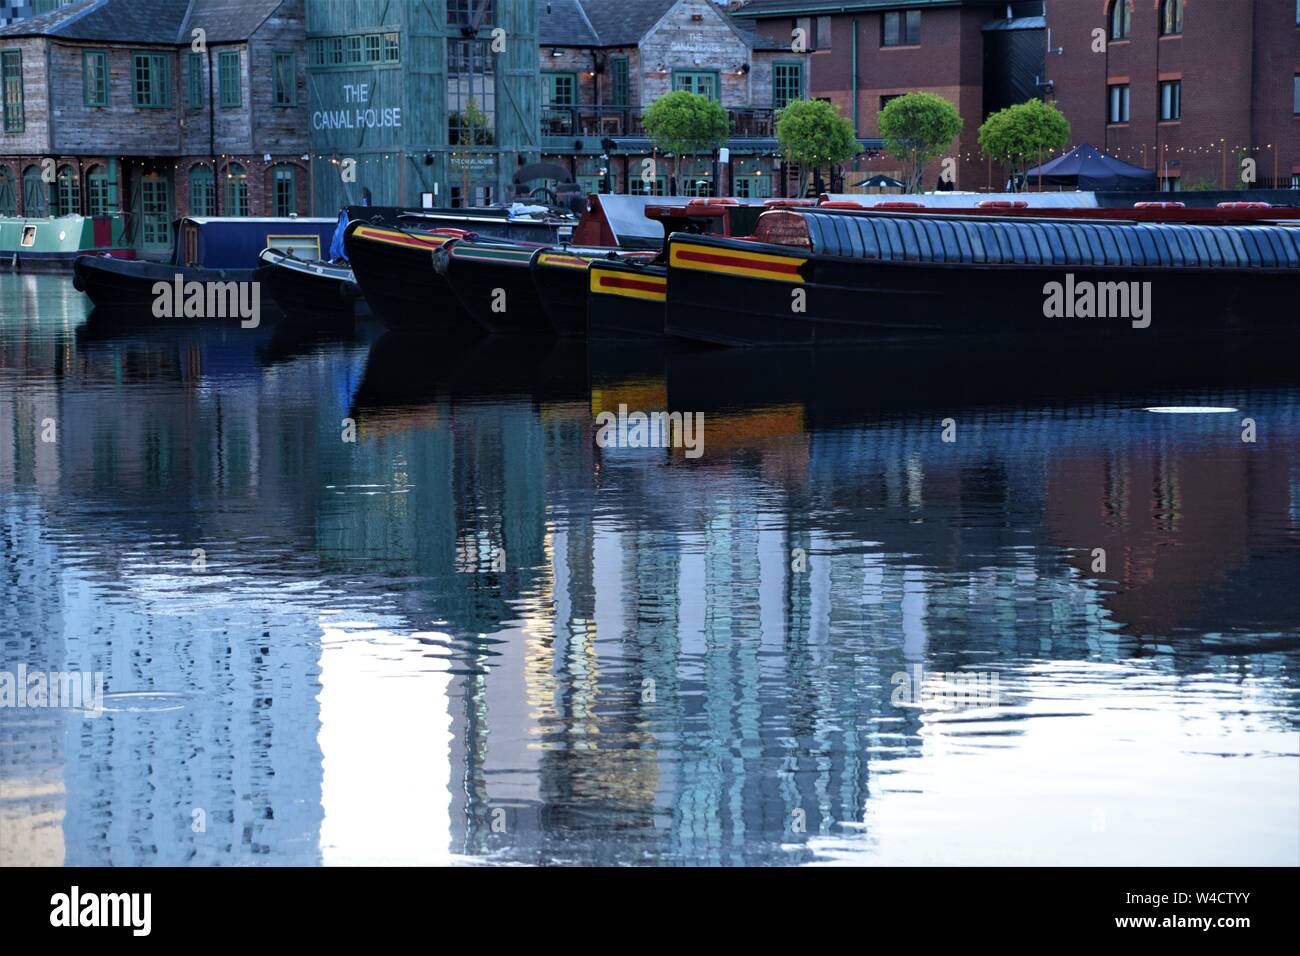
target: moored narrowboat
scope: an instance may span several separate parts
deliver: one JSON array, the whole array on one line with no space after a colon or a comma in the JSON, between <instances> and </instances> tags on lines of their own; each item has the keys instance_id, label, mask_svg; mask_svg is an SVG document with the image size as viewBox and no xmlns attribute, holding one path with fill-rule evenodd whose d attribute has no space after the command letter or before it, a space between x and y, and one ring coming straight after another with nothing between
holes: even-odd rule
<instances>
[{"instance_id":1,"label":"moored narrowboat","mask_svg":"<svg viewBox=\"0 0 1300 956\"><path fill-rule=\"evenodd\" d=\"M595 259L588 268L589 293L588 302L588 335L593 338L661 338L664 333L665 306L668 290L668 276L666 266L653 262L641 262L625 259Z\"/></svg>"},{"instance_id":2,"label":"moored narrowboat","mask_svg":"<svg viewBox=\"0 0 1300 956\"><path fill-rule=\"evenodd\" d=\"M433 254L433 269L445 278L458 302L486 331L496 334L552 334L552 329L533 283L530 267L533 258L541 247L533 244L512 243L469 237L448 245Z\"/></svg>"},{"instance_id":3,"label":"moored narrowboat","mask_svg":"<svg viewBox=\"0 0 1300 956\"><path fill-rule=\"evenodd\" d=\"M480 331L478 324L459 304L444 276L434 271L431 264L432 254L447 244L456 242L467 234L458 230L424 232L353 220L346 229L344 249L360 290L374 314L390 327L473 333Z\"/></svg>"},{"instance_id":4,"label":"moored narrowboat","mask_svg":"<svg viewBox=\"0 0 1300 956\"><path fill-rule=\"evenodd\" d=\"M861 344L929 336L1115 334L1152 327L1164 333L1293 326L1295 301L1300 301L1300 228L1270 223L1232 226L1112 220L945 215L810 208L772 209L760 218L752 241L676 233L669 237L666 332L692 340L735 346ZM998 306L972 312L969 304Z\"/></svg>"},{"instance_id":5,"label":"moored narrowboat","mask_svg":"<svg viewBox=\"0 0 1300 956\"><path fill-rule=\"evenodd\" d=\"M532 277L538 297L554 331L561 336L583 336L587 334L587 317L590 286L588 267L593 260L625 260L644 263L655 257L653 252L620 252L616 250L563 247L559 248L548 247L536 251L531 264Z\"/></svg>"},{"instance_id":6,"label":"moored narrowboat","mask_svg":"<svg viewBox=\"0 0 1300 956\"><path fill-rule=\"evenodd\" d=\"M105 255L82 255L74 262L74 286L89 296L97 309L133 312L155 300L153 289L158 282L173 282L178 275L185 282L251 282L263 249L272 248L304 257L320 258L321 248L327 248L336 223L334 219L232 217L218 218L185 218L179 223L170 261L125 260Z\"/></svg>"},{"instance_id":7,"label":"moored narrowboat","mask_svg":"<svg viewBox=\"0 0 1300 956\"><path fill-rule=\"evenodd\" d=\"M125 216L117 215L89 217L77 215L40 218L0 217L0 269L30 272L54 272L71 270L78 256L89 254L125 259L134 258L134 253L124 235Z\"/></svg>"},{"instance_id":8,"label":"moored narrowboat","mask_svg":"<svg viewBox=\"0 0 1300 956\"><path fill-rule=\"evenodd\" d=\"M351 267L342 262L306 261L274 249L265 249L260 257L261 265L254 273L253 280L260 283L283 312L291 316L336 318L351 317L360 293Z\"/></svg>"}]
</instances>

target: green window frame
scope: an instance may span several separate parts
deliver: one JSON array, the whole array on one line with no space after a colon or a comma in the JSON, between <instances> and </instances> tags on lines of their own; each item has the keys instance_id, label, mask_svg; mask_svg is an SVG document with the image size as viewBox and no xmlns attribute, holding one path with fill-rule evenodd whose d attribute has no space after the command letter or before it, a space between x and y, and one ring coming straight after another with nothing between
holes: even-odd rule
<instances>
[{"instance_id":1,"label":"green window frame","mask_svg":"<svg viewBox=\"0 0 1300 956\"><path fill-rule=\"evenodd\" d=\"M232 163L227 166L227 191L225 215L235 217L245 217L249 215L249 202L247 176L247 171L243 166L237 163Z\"/></svg>"},{"instance_id":2,"label":"green window frame","mask_svg":"<svg viewBox=\"0 0 1300 956\"><path fill-rule=\"evenodd\" d=\"M0 50L0 84L3 88L3 130L8 133L25 131L24 91L21 50Z\"/></svg>"},{"instance_id":3,"label":"green window frame","mask_svg":"<svg viewBox=\"0 0 1300 956\"><path fill-rule=\"evenodd\" d=\"M757 175L736 175L733 180L733 193L736 198L761 199L770 198L771 176Z\"/></svg>"},{"instance_id":4,"label":"green window frame","mask_svg":"<svg viewBox=\"0 0 1300 956\"><path fill-rule=\"evenodd\" d=\"M674 91L682 90L704 96L715 101L720 101L720 92L719 75L717 71L696 71L674 70L672 74L673 87Z\"/></svg>"},{"instance_id":5,"label":"green window frame","mask_svg":"<svg viewBox=\"0 0 1300 956\"><path fill-rule=\"evenodd\" d=\"M22 176L24 216L31 218L43 218L47 215L48 207L48 188L42 176L41 167L34 165L29 165L24 171Z\"/></svg>"},{"instance_id":6,"label":"green window frame","mask_svg":"<svg viewBox=\"0 0 1300 956\"><path fill-rule=\"evenodd\" d=\"M276 51L273 55L273 105L277 107L293 107L297 105L297 79L296 54L290 51Z\"/></svg>"},{"instance_id":7,"label":"green window frame","mask_svg":"<svg viewBox=\"0 0 1300 956\"><path fill-rule=\"evenodd\" d=\"M133 75L134 105L138 108L159 109L171 106L171 62L168 54L150 53L135 53L133 57Z\"/></svg>"},{"instance_id":8,"label":"green window frame","mask_svg":"<svg viewBox=\"0 0 1300 956\"><path fill-rule=\"evenodd\" d=\"M577 77L575 73L565 72L552 72L548 71L542 73L543 83L543 106L577 106Z\"/></svg>"},{"instance_id":9,"label":"green window frame","mask_svg":"<svg viewBox=\"0 0 1300 956\"><path fill-rule=\"evenodd\" d=\"M395 64L400 62L400 34L393 32L383 34L383 62Z\"/></svg>"},{"instance_id":10,"label":"green window frame","mask_svg":"<svg viewBox=\"0 0 1300 956\"><path fill-rule=\"evenodd\" d=\"M210 217L216 215L215 186L215 177L211 166L197 165L191 168L189 175L189 216Z\"/></svg>"},{"instance_id":11,"label":"green window frame","mask_svg":"<svg viewBox=\"0 0 1300 956\"><path fill-rule=\"evenodd\" d=\"M0 165L0 216L15 216L17 212L17 206L14 177L12 171L8 166Z\"/></svg>"},{"instance_id":12,"label":"green window frame","mask_svg":"<svg viewBox=\"0 0 1300 956\"><path fill-rule=\"evenodd\" d=\"M649 177L633 174L628 180L628 191L629 195L650 196L666 196L666 182L667 178L665 174L659 174Z\"/></svg>"},{"instance_id":13,"label":"green window frame","mask_svg":"<svg viewBox=\"0 0 1300 956\"><path fill-rule=\"evenodd\" d=\"M166 177L159 174L151 174L142 178L140 185L141 237L144 247L166 248L171 246L172 226L170 184Z\"/></svg>"},{"instance_id":14,"label":"green window frame","mask_svg":"<svg viewBox=\"0 0 1300 956\"><path fill-rule=\"evenodd\" d=\"M781 109L789 103L803 98L803 64L799 62L778 62L773 64L773 109Z\"/></svg>"},{"instance_id":15,"label":"green window frame","mask_svg":"<svg viewBox=\"0 0 1300 956\"><path fill-rule=\"evenodd\" d=\"M57 169L54 196L55 205L54 216L60 216L79 215L81 211L81 194L79 174L69 165L63 165Z\"/></svg>"},{"instance_id":16,"label":"green window frame","mask_svg":"<svg viewBox=\"0 0 1300 956\"><path fill-rule=\"evenodd\" d=\"M295 168L288 164L278 164L273 169L273 184L275 211L275 215L279 217L288 217L297 214L297 200Z\"/></svg>"},{"instance_id":17,"label":"green window frame","mask_svg":"<svg viewBox=\"0 0 1300 956\"><path fill-rule=\"evenodd\" d=\"M85 106L102 108L109 106L109 79L108 56L107 51L91 50L83 50L83 100Z\"/></svg>"},{"instance_id":18,"label":"green window frame","mask_svg":"<svg viewBox=\"0 0 1300 956\"><path fill-rule=\"evenodd\" d=\"M238 108L242 106L242 84L241 80L242 56L239 50L221 52L218 57L219 99L221 108Z\"/></svg>"},{"instance_id":19,"label":"green window frame","mask_svg":"<svg viewBox=\"0 0 1300 956\"><path fill-rule=\"evenodd\" d=\"M205 57L202 53L191 52L188 56L188 97L190 109L201 109L205 106L204 99L206 64Z\"/></svg>"},{"instance_id":20,"label":"green window frame","mask_svg":"<svg viewBox=\"0 0 1300 956\"><path fill-rule=\"evenodd\" d=\"M627 56L615 56L610 58L610 105L619 106L630 106L630 93L629 60Z\"/></svg>"},{"instance_id":21,"label":"green window frame","mask_svg":"<svg viewBox=\"0 0 1300 956\"><path fill-rule=\"evenodd\" d=\"M108 175L104 167L96 165L87 172L86 185L87 215L92 216L105 216L110 214L110 195Z\"/></svg>"}]
</instances>

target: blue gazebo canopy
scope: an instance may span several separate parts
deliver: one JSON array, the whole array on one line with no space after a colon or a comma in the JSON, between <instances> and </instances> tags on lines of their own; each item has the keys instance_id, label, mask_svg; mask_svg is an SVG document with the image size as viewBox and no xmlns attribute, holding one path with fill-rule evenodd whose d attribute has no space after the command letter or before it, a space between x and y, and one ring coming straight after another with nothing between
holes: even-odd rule
<instances>
[{"instance_id":1,"label":"blue gazebo canopy","mask_svg":"<svg viewBox=\"0 0 1300 956\"><path fill-rule=\"evenodd\" d=\"M1064 186L1086 191L1138 190L1156 190L1157 178L1154 171L1135 166L1101 153L1091 145L1083 144L1060 157L1031 170L1026 175L1026 186L1033 187L1041 183L1046 186Z\"/></svg>"}]
</instances>

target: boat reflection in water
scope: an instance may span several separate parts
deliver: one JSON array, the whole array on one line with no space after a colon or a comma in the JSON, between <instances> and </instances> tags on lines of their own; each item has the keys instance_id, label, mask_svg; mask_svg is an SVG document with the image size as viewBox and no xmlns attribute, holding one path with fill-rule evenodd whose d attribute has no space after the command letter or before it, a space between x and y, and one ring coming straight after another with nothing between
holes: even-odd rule
<instances>
[{"instance_id":1,"label":"boat reflection in water","mask_svg":"<svg viewBox=\"0 0 1300 956\"><path fill-rule=\"evenodd\" d=\"M266 363L257 338L222 329L230 354L156 337L79 337L51 286L27 293L40 322L22 320L7 289L0 293L0 474L3 557L20 575L1 592L19 660L103 669L112 704L98 723L63 714L23 725L0 713L20 743L3 765L5 854L66 863L560 862L749 864L818 862L1296 863L1298 610L1292 584L1300 572L1300 398L1276 350L1235 355L779 354L483 342L452 345L392 333L305 343ZM704 413L704 455L597 442L596 414L619 408ZM904 690L917 675L995 674L998 703L951 709ZM62 441L43 447L26 429L57 406ZM1145 407L1224 406L1234 413L1158 416ZM1244 417L1256 421L1258 442L1241 441ZM191 830L193 808L206 808L206 832Z\"/></svg>"}]
</instances>

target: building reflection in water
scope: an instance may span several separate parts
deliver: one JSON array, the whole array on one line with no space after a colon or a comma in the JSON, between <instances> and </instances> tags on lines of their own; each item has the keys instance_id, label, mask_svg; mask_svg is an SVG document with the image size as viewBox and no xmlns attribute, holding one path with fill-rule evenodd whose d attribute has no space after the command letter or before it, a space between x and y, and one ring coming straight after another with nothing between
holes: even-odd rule
<instances>
[{"instance_id":1,"label":"building reflection in water","mask_svg":"<svg viewBox=\"0 0 1300 956\"><path fill-rule=\"evenodd\" d=\"M271 325L257 334L197 328L135 330L84 324L57 284L30 283L0 295L0 453L6 617L18 623L4 660L105 671L111 706L104 718L5 715L3 826L11 860L80 863L438 862L447 859L731 864L810 861L823 839L878 837L871 809L893 774L945 746L995 759L1039 727L1043 666L1145 667L1153 674L1232 686L1261 703L1225 702L1254 740L1292 733L1297 720L1295 621L1299 409L1293 392L1219 386L1211 402L1245 408L1260 421L1267 447L1242 445L1236 417L1166 417L1065 384L1044 403L988 388L997 371L929 378L892 367L803 367L799 359L658 351L627 354L491 342L460 350L362 328L339 336ZM696 462L673 450L597 448L593 413L622 404L706 412L705 455ZM919 666L931 672L997 671L1005 694L996 721L893 705L894 675ZM32 436L52 408L63 432L53 447ZM1199 381L1192 367L1186 383L1153 376L1162 396ZM959 441L943 443L939 421L955 418ZM1093 572L1093 549L1106 549L1107 571ZM193 572L193 549L205 551L207 571ZM356 421L357 442L342 441L346 418Z\"/></svg>"}]
</instances>

